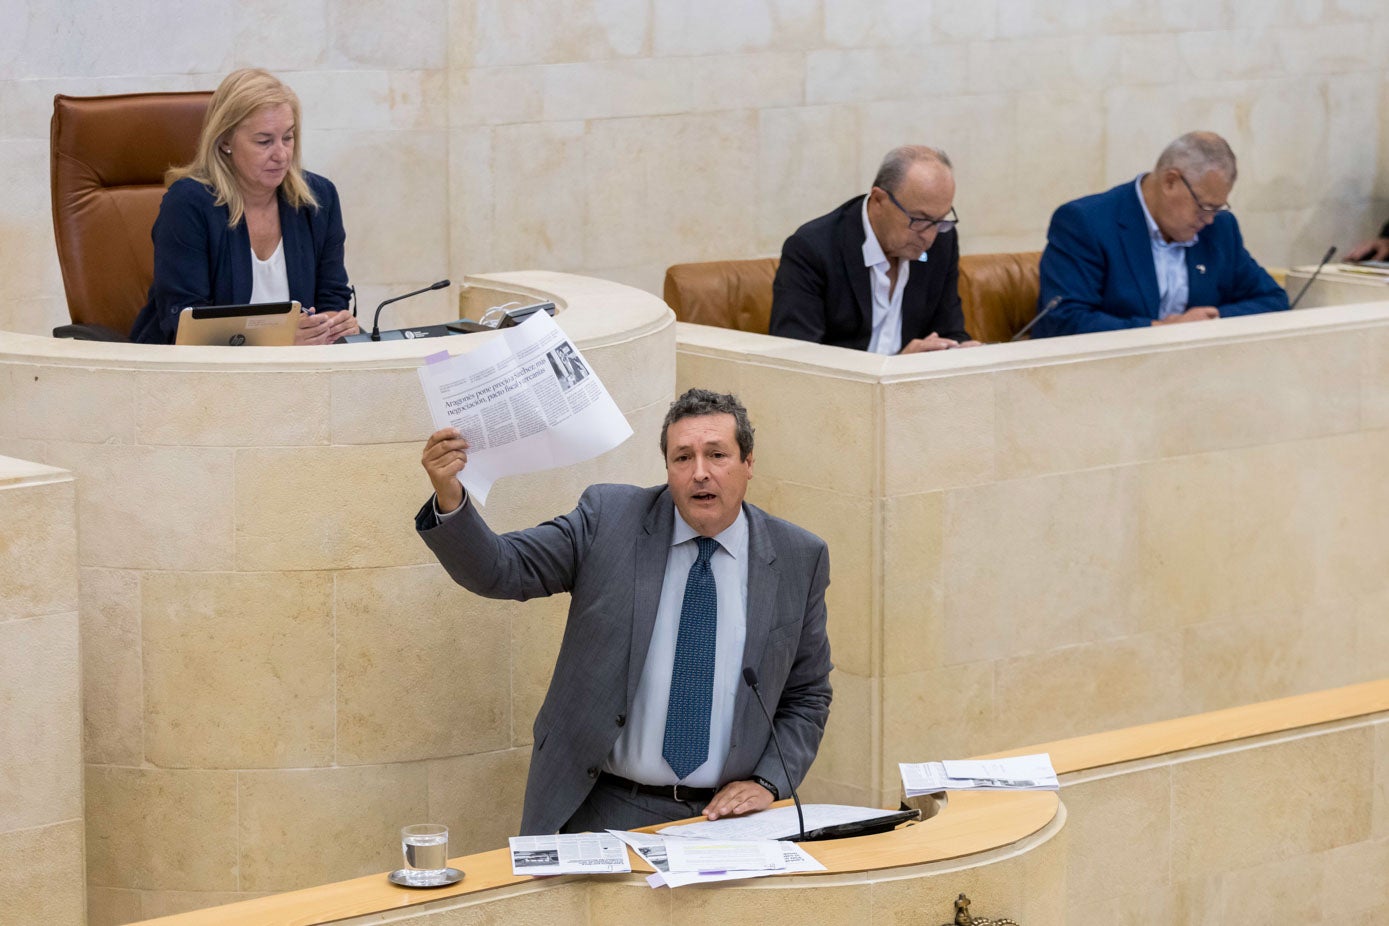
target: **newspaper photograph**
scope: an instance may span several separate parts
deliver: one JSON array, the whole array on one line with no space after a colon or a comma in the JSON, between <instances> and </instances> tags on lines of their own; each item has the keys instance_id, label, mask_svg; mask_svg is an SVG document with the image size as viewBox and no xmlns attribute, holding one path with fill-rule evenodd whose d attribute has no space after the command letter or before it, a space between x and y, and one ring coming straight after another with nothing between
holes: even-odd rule
<instances>
[{"instance_id":1,"label":"newspaper photograph","mask_svg":"<svg viewBox=\"0 0 1389 926\"><path fill-rule=\"evenodd\" d=\"M608 833L585 833L540 836L510 837L509 844L513 874L534 876L582 873L625 873L631 870L626 848L622 842Z\"/></svg>"},{"instance_id":2,"label":"newspaper photograph","mask_svg":"<svg viewBox=\"0 0 1389 926\"><path fill-rule=\"evenodd\" d=\"M588 362L547 313L537 312L521 325L507 329L474 351L456 356L435 355L418 372L435 429L456 427L469 444L467 465L459 477L470 498L482 505L496 479L584 462L620 445L633 431Z\"/></svg>"}]
</instances>

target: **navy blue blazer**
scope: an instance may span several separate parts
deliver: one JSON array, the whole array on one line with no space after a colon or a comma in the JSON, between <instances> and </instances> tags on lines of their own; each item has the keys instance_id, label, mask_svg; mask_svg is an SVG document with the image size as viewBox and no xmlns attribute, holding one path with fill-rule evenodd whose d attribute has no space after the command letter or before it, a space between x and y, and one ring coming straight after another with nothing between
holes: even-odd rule
<instances>
[{"instance_id":1,"label":"navy blue blazer","mask_svg":"<svg viewBox=\"0 0 1389 926\"><path fill-rule=\"evenodd\" d=\"M214 205L215 194L200 182L185 177L172 184L164 195L152 232L154 244L154 277L147 303L138 316L130 335L132 341L147 343L173 343L181 310L189 306L244 304L250 301L252 287L250 238L244 219L234 228L228 228L229 208ZM332 182L307 171L304 175L320 206L296 210L280 197L279 212L290 298L320 311L336 311L348 308L349 290L344 261L344 232L338 195Z\"/></svg>"},{"instance_id":2,"label":"navy blue blazer","mask_svg":"<svg viewBox=\"0 0 1389 926\"><path fill-rule=\"evenodd\" d=\"M1159 317L1160 296L1147 225L1132 180L1106 191L1061 205L1053 215L1040 268L1039 312L1055 300L1055 307L1031 330L1034 338L1148 326ZM1197 242L1185 250L1189 284L1188 306L1216 306L1222 317L1288 309L1287 294L1246 251L1235 216L1224 212L1199 233Z\"/></svg>"},{"instance_id":3,"label":"navy blue blazer","mask_svg":"<svg viewBox=\"0 0 1389 926\"><path fill-rule=\"evenodd\" d=\"M769 334L860 350L868 349L872 333L872 285L870 269L864 266L862 250L865 239L861 210L864 196L857 196L829 213L804 224L786 240L774 279ZM901 341L898 350L911 340L928 336L932 332L957 341L971 340L964 323L958 288L958 239L955 230L937 235L925 263L912 262L902 301Z\"/></svg>"}]
</instances>

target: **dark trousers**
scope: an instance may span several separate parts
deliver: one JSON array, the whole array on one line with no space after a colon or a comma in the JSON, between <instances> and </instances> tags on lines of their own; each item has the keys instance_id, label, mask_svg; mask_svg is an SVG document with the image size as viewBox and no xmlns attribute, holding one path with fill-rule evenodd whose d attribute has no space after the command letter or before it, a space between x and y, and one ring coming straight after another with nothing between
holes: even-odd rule
<instances>
[{"instance_id":1,"label":"dark trousers","mask_svg":"<svg viewBox=\"0 0 1389 926\"><path fill-rule=\"evenodd\" d=\"M561 829L562 833L601 832L608 829L630 830L700 815L708 801L691 802L677 801L673 798L641 793L612 783L601 776L586 799Z\"/></svg>"}]
</instances>

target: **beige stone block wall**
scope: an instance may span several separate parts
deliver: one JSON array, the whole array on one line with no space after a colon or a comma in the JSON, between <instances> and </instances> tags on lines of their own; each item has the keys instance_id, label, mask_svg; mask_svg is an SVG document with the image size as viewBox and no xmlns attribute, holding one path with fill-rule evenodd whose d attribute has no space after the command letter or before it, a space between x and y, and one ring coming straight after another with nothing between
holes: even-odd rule
<instances>
[{"instance_id":1,"label":"beige stone block wall","mask_svg":"<svg viewBox=\"0 0 1389 926\"><path fill-rule=\"evenodd\" d=\"M1381 344L1389 325L1389 303L1235 320L1173 336L1144 332L985 348L935 357L881 358L780 339L681 325L676 384L738 389L759 431L752 499L824 536L831 550L832 582L828 598L837 697L807 793L893 801L900 789L897 762L977 754L1383 677L1389 503L1378 463L1389 450L1389 436L1376 412L1389 385Z\"/></svg>"},{"instance_id":2,"label":"beige stone block wall","mask_svg":"<svg viewBox=\"0 0 1389 926\"><path fill-rule=\"evenodd\" d=\"M1196 750L1062 777L1062 798L1068 810L1065 869L1067 922L1172 923L1200 924L1226 922L1377 923L1389 914L1389 841L1376 825L1386 768L1376 754L1387 727L1383 714L1290 733Z\"/></svg>"},{"instance_id":3,"label":"beige stone block wall","mask_svg":"<svg viewBox=\"0 0 1389 926\"><path fill-rule=\"evenodd\" d=\"M83 758L86 766L86 879L92 923L116 924L386 870L399 863L399 826L438 819L451 825L455 855L496 847L518 827L534 715L547 688L568 598L522 605L481 600L453 585L414 532L413 516L430 492L418 456L431 425L415 371L424 356L444 346L465 351L475 340L221 354L205 350L87 345L1 333L0 442L72 467L78 478L0 491L0 523L27 526L0 546L0 637L0 685L15 686L10 733L0 720L0 777L25 797L0 803L0 835L69 822L77 824L71 900L82 910ZM529 526L569 509L591 482L660 483L659 425L673 392L674 325L667 307L649 294L603 282L539 273L487 281L488 292L518 299L552 292L564 310L558 317L627 416L636 435L620 447L579 467L498 482L485 513L498 530ZM93 412L109 397L110 421Z\"/></svg>"},{"instance_id":4,"label":"beige stone block wall","mask_svg":"<svg viewBox=\"0 0 1389 926\"><path fill-rule=\"evenodd\" d=\"M282 74L302 98L304 164L335 180L344 204L348 268L365 308L441 277L539 266L596 275L659 292L663 270L675 262L775 253L792 229L865 189L884 151L909 140L942 145L956 160L965 252L1037 250L1056 205L1134 177L1181 131L1209 127L1228 136L1242 162L1234 200L1252 254L1274 267L1309 262L1333 242L1345 247L1379 227L1389 210L1387 27L1374 3L1269 4L1253 0L1170 4L1164 9L1073 0L981 0L966 6L853 0L724 0L695 9L671 0L579 0L556 9L533 0L408 0L385 15L369 0L303 4L288 12L261 0L198 7L197 16L163 0L125 17L69 8L17 8L4 14L5 62L0 85L0 329L42 333L67 319L50 218L47 139L53 96L212 88L233 67L260 65ZM450 315L446 297L436 292L387 309L394 324L422 323Z\"/></svg>"},{"instance_id":5,"label":"beige stone block wall","mask_svg":"<svg viewBox=\"0 0 1389 926\"><path fill-rule=\"evenodd\" d=\"M0 921L80 926L85 922L81 705L76 545L77 513L73 475L61 470L8 457L0 458L0 634L0 819Z\"/></svg>"}]
</instances>

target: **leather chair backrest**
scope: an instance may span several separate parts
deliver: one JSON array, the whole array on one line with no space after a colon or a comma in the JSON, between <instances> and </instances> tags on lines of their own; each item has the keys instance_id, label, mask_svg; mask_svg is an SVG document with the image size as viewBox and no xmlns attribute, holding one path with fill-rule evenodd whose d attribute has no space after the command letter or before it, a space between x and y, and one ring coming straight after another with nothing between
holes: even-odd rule
<instances>
[{"instance_id":1,"label":"leather chair backrest","mask_svg":"<svg viewBox=\"0 0 1389 926\"><path fill-rule=\"evenodd\" d=\"M772 298L772 284L780 258L773 258L705 262L674 265L667 269L664 285L664 299L681 321L764 334L768 333Z\"/></svg>"},{"instance_id":2,"label":"leather chair backrest","mask_svg":"<svg viewBox=\"0 0 1389 926\"><path fill-rule=\"evenodd\" d=\"M672 265L667 271L664 284L664 299L681 321L765 334L768 330L774 278L779 258L748 259ZM1039 291L1039 265L1041 252L965 255L960 258L959 291L967 330L978 340L989 342L1006 341L1027 324L1035 314Z\"/></svg>"},{"instance_id":3,"label":"leather chair backrest","mask_svg":"<svg viewBox=\"0 0 1389 926\"><path fill-rule=\"evenodd\" d=\"M1041 252L961 255L959 263L959 293L962 303L966 330L977 340L988 343L1006 342L1031 321L1036 312L1040 289L1039 267Z\"/></svg>"},{"instance_id":4,"label":"leather chair backrest","mask_svg":"<svg viewBox=\"0 0 1389 926\"><path fill-rule=\"evenodd\" d=\"M169 167L188 163L193 158L211 93L155 93L92 97L55 96L51 128L51 188L55 239L70 315L74 323L102 325L126 335L146 300L153 277L152 226L164 193L163 175Z\"/></svg>"}]
</instances>

